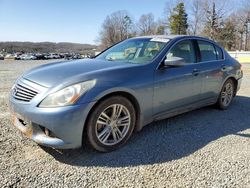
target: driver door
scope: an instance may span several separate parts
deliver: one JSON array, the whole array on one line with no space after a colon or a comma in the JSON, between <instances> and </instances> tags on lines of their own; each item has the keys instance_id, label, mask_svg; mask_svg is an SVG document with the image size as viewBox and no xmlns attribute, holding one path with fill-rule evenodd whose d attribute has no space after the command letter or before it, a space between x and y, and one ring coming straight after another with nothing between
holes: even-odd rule
<instances>
[{"instance_id":1,"label":"driver door","mask_svg":"<svg viewBox=\"0 0 250 188\"><path fill-rule=\"evenodd\" d=\"M199 71L199 65L196 61L196 55L193 40L183 40L173 45L166 55L166 58L171 60L171 58L176 57L183 58L186 64L182 66L176 67L173 66L169 67L164 67L155 71L154 87L153 108L153 112L155 116L160 115L163 113L184 107L200 100L200 96L202 79L200 78Z\"/></svg>"}]
</instances>

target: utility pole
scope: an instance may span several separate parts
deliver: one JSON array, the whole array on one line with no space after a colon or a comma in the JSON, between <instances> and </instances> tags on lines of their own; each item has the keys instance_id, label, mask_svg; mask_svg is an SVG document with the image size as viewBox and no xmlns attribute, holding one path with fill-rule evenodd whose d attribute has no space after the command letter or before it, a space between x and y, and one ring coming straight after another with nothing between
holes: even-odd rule
<instances>
[{"instance_id":1,"label":"utility pole","mask_svg":"<svg viewBox=\"0 0 250 188\"><path fill-rule=\"evenodd\" d=\"M250 22L250 18L248 18L245 23L246 30L245 28L246 32L245 30L245 46L244 50L247 51L248 50L247 46L248 48L248 33L250 28L249 27Z\"/></svg>"},{"instance_id":2,"label":"utility pole","mask_svg":"<svg viewBox=\"0 0 250 188\"><path fill-rule=\"evenodd\" d=\"M129 38L128 33L129 35L129 27L131 26L132 22L131 18L130 17L126 15L124 18L123 23L125 27L126 36L127 40Z\"/></svg>"},{"instance_id":3,"label":"utility pole","mask_svg":"<svg viewBox=\"0 0 250 188\"><path fill-rule=\"evenodd\" d=\"M248 35L248 25L246 21L245 25L246 29L245 34L245 45L244 50L247 51L247 47Z\"/></svg>"},{"instance_id":4,"label":"utility pole","mask_svg":"<svg viewBox=\"0 0 250 188\"><path fill-rule=\"evenodd\" d=\"M240 34L240 52L242 50L243 38L243 31L241 29Z\"/></svg>"}]
</instances>

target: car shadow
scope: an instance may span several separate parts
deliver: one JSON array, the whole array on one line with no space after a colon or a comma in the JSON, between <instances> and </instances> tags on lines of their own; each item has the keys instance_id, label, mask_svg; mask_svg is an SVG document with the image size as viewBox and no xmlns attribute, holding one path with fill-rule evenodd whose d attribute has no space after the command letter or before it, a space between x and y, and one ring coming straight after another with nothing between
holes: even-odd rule
<instances>
[{"instance_id":1,"label":"car shadow","mask_svg":"<svg viewBox=\"0 0 250 188\"><path fill-rule=\"evenodd\" d=\"M77 166L97 166L120 167L144 165L167 162L173 160L177 160L187 156L199 150L211 142L228 135L240 136L250 138L249 134L240 133L243 131L250 128L250 98L243 96L237 96L228 110L224 111L218 110L213 107L208 107L197 110L174 117L153 123L143 128L143 130L135 134L126 145L118 150L108 153L101 153L88 149L62 150L57 150L45 147L42 148L60 162Z\"/></svg>"}]
</instances>

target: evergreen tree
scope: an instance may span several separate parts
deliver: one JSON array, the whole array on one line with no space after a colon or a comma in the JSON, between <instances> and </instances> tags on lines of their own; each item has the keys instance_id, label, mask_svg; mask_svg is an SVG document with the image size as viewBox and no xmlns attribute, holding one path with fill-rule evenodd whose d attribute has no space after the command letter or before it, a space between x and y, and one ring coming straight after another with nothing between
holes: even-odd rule
<instances>
[{"instance_id":1,"label":"evergreen tree","mask_svg":"<svg viewBox=\"0 0 250 188\"><path fill-rule=\"evenodd\" d=\"M163 25L159 25L157 28L156 33L158 35L164 35L165 33L165 27Z\"/></svg>"},{"instance_id":2,"label":"evergreen tree","mask_svg":"<svg viewBox=\"0 0 250 188\"><path fill-rule=\"evenodd\" d=\"M180 2L182 3L177 4L177 6L173 9L173 13L171 15L169 19L169 22L171 34L187 34L188 23L187 22L187 17L188 15L186 13L184 3Z\"/></svg>"},{"instance_id":3,"label":"evergreen tree","mask_svg":"<svg viewBox=\"0 0 250 188\"><path fill-rule=\"evenodd\" d=\"M219 33L218 35L219 39L218 42L228 50L233 50L231 49L235 48L236 38L236 31L237 33L236 25L233 21L232 19L227 19L224 24L223 28L221 28Z\"/></svg>"}]
</instances>

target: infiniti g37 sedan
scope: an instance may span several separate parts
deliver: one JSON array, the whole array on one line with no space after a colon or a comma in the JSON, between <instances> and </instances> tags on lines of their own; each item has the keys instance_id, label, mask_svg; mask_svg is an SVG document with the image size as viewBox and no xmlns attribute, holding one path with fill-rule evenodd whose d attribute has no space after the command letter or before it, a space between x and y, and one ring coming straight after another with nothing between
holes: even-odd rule
<instances>
[{"instance_id":1,"label":"infiniti g37 sedan","mask_svg":"<svg viewBox=\"0 0 250 188\"><path fill-rule=\"evenodd\" d=\"M240 87L243 74L241 70L241 65L234 59L230 57L226 51L213 41L201 37L185 36L148 36L134 38L123 41L104 51L93 59L68 61L45 64L29 71L24 74L16 81L11 90L10 99L10 107L12 115L12 121L17 128L28 137L39 144L56 148L75 148L80 147L86 143L91 145L96 150L106 152L116 149L124 144L131 136L133 132L141 130L143 126L151 122L169 117L205 106L215 104L219 108L224 110L228 108Z\"/></svg>"}]
</instances>

